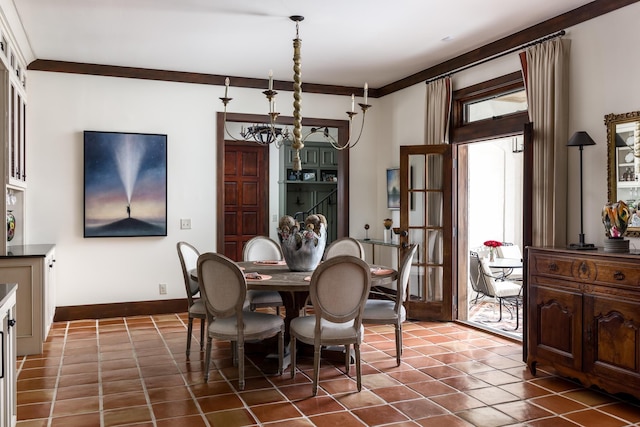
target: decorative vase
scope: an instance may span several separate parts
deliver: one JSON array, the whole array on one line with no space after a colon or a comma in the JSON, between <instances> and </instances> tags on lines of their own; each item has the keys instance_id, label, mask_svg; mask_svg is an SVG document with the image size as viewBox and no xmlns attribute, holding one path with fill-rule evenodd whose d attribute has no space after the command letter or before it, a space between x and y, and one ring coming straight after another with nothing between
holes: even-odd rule
<instances>
[{"instance_id":1,"label":"decorative vase","mask_svg":"<svg viewBox=\"0 0 640 427\"><path fill-rule=\"evenodd\" d=\"M494 247L490 247L489 250L489 260L490 262L494 262L495 260L495 253L496 249Z\"/></svg>"},{"instance_id":2,"label":"decorative vase","mask_svg":"<svg viewBox=\"0 0 640 427\"><path fill-rule=\"evenodd\" d=\"M7 241L11 241L14 237L15 236L16 220L14 215L11 211L7 211L6 217L7 219Z\"/></svg>"},{"instance_id":3,"label":"decorative vase","mask_svg":"<svg viewBox=\"0 0 640 427\"><path fill-rule=\"evenodd\" d=\"M614 203L609 203L604 206L602 213L602 219L605 229L607 237L612 238L622 238L627 229L630 216L630 212L628 206L624 201L621 200Z\"/></svg>"},{"instance_id":4,"label":"decorative vase","mask_svg":"<svg viewBox=\"0 0 640 427\"><path fill-rule=\"evenodd\" d=\"M281 218L278 230L278 235L285 260L287 265L291 271L313 271L321 260L325 249L327 236L326 229L326 220L324 216L320 215L310 215L306 220L302 227L291 216L285 216Z\"/></svg>"}]
</instances>

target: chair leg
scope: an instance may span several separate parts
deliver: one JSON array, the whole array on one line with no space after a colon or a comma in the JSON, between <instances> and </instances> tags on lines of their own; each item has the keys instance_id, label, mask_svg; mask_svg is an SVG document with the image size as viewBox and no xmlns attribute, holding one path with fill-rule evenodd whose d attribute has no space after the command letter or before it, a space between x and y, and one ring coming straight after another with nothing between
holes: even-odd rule
<instances>
[{"instance_id":1,"label":"chair leg","mask_svg":"<svg viewBox=\"0 0 640 427\"><path fill-rule=\"evenodd\" d=\"M350 372L350 346L351 345L347 344L345 346L345 372L348 376Z\"/></svg>"},{"instance_id":2,"label":"chair leg","mask_svg":"<svg viewBox=\"0 0 640 427\"><path fill-rule=\"evenodd\" d=\"M186 354L188 358L190 354L191 341L193 326L193 318L189 316L188 321L188 333L187 337Z\"/></svg>"},{"instance_id":3,"label":"chair leg","mask_svg":"<svg viewBox=\"0 0 640 427\"><path fill-rule=\"evenodd\" d=\"M239 386L239 390L244 390L245 385L244 370L244 341L239 340L237 343L237 352L238 364Z\"/></svg>"},{"instance_id":4,"label":"chair leg","mask_svg":"<svg viewBox=\"0 0 640 427\"><path fill-rule=\"evenodd\" d=\"M205 371L204 380L206 384L208 382L209 374L209 370L211 358L212 337L208 337L207 340L206 348L205 363Z\"/></svg>"},{"instance_id":5,"label":"chair leg","mask_svg":"<svg viewBox=\"0 0 640 427\"><path fill-rule=\"evenodd\" d=\"M200 326L201 324L200 331L200 351L203 351L204 347L205 333L206 320L204 319L200 319Z\"/></svg>"},{"instance_id":6,"label":"chair leg","mask_svg":"<svg viewBox=\"0 0 640 427\"><path fill-rule=\"evenodd\" d=\"M238 358L239 360L238 354L238 350L237 341L231 341L232 357L232 362L233 366L238 366Z\"/></svg>"},{"instance_id":7,"label":"chair leg","mask_svg":"<svg viewBox=\"0 0 640 427\"><path fill-rule=\"evenodd\" d=\"M295 377L296 367L296 341L295 337L291 334L290 341L290 367L291 373L290 375L292 379Z\"/></svg>"},{"instance_id":8,"label":"chair leg","mask_svg":"<svg viewBox=\"0 0 640 427\"><path fill-rule=\"evenodd\" d=\"M397 366L400 366L401 362L402 346L402 328L400 323L399 323L395 325L396 352L396 360Z\"/></svg>"},{"instance_id":9,"label":"chair leg","mask_svg":"<svg viewBox=\"0 0 640 427\"><path fill-rule=\"evenodd\" d=\"M282 375L283 371L284 347L284 338L285 330L284 325L283 325L279 334L278 339L278 351L279 355L278 360L279 365L278 368L278 375Z\"/></svg>"},{"instance_id":10,"label":"chair leg","mask_svg":"<svg viewBox=\"0 0 640 427\"><path fill-rule=\"evenodd\" d=\"M319 345L315 345L314 348L314 363L313 392L313 396L316 396L318 387L319 379L320 360L321 346Z\"/></svg>"},{"instance_id":11,"label":"chair leg","mask_svg":"<svg viewBox=\"0 0 640 427\"><path fill-rule=\"evenodd\" d=\"M360 392L362 388L361 377L361 366L360 351L360 347L358 343L354 344L356 363L357 387L358 391Z\"/></svg>"}]
</instances>

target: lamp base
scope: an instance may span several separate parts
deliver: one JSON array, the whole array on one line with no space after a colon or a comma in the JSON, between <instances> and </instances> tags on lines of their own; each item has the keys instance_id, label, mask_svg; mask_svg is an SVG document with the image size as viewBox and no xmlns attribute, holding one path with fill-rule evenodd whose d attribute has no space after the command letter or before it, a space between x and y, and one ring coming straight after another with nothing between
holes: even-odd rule
<instances>
[{"instance_id":1,"label":"lamp base","mask_svg":"<svg viewBox=\"0 0 640 427\"><path fill-rule=\"evenodd\" d=\"M568 249L575 250L596 250L597 248L594 244L586 243L572 243L567 246Z\"/></svg>"}]
</instances>

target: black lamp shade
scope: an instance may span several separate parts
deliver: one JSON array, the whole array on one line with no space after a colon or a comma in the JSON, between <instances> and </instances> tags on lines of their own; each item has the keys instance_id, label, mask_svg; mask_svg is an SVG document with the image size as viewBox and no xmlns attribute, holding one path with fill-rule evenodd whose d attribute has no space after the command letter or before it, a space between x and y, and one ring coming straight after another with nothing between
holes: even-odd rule
<instances>
[{"instance_id":1,"label":"black lamp shade","mask_svg":"<svg viewBox=\"0 0 640 427\"><path fill-rule=\"evenodd\" d=\"M572 137L568 140L567 146L579 146L594 145L596 144L586 131L579 131L574 133Z\"/></svg>"},{"instance_id":2,"label":"black lamp shade","mask_svg":"<svg viewBox=\"0 0 640 427\"><path fill-rule=\"evenodd\" d=\"M621 134L616 133L615 136L615 146L618 147L627 147L627 145L620 135Z\"/></svg>"}]
</instances>

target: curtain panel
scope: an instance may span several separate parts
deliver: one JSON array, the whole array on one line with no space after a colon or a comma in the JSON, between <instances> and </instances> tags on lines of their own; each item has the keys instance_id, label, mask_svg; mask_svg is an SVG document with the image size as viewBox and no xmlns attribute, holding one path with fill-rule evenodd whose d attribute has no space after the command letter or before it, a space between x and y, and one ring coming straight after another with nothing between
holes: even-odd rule
<instances>
[{"instance_id":1,"label":"curtain panel","mask_svg":"<svg viewBox=\"0 0 640 427\"><path fill-rule=\"evenodd\" d=\"M568 74L570 41L557 38L529 48L520 55L527 96L529 117L533 124L533 192L532 215L533 227L532 244L536 246L566 246L567 204L567 154L569 98L569 87Z\"/></svg>"}]
</instances>

